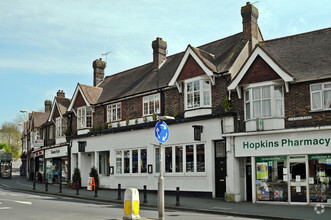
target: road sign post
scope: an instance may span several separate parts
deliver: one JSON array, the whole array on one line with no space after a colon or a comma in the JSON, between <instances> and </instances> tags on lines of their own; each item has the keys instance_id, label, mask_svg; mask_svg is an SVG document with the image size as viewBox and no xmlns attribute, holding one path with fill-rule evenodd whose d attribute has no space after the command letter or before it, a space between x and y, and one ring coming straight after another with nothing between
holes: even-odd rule
<instances>
[{"instance_id":1,"label":"road sign post","mask_svg":"<svg viewBox=\"0 0 331 220\"><path fill-rule=\"evenodd\" d=\"M155 135L156 137L159 142L159 155L160 153L159 161L160 173L158 183L158 208L159 220L163 220L165 219L164 210L164 185L163 166L163 156L162 143L166 143L169 137L169 129L166 123L160 120L156 125L155 128Z\"/></svg>"}]
</instances>

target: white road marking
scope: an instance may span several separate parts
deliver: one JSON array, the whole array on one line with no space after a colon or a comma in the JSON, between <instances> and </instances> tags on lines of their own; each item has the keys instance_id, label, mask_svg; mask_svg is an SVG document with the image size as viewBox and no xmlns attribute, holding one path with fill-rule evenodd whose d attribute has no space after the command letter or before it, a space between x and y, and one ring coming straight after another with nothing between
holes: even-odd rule
<instances>
[{"instance_id":1,"label":"white road marking","mask_svg":"<svg viewBox=\"0 0 331 220\"><path fill-rule=\"evenodd\" d=\"M0 207L0 210L11 209L11 207Z\"/></svg>"},{"instance_id":2,"label":"white road marking","mask_svg":"<svg viewBox=\"0 0 331 220\"><path fill-rule=\"evenodd\" d=\"M6 199L0 199L0 200L5 201L15 202L18 203L23 204L32 205L32 202L23 201L19 201Z\"/></svg>"}]
</instances>

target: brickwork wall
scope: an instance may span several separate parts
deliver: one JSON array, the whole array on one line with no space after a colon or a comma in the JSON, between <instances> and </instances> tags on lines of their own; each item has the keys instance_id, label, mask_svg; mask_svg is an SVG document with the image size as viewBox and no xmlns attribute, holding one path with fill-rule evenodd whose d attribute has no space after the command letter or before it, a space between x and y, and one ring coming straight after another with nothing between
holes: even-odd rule
<instances>
[{"instance_id":1,"label":"brickwork wall","mask_svg":"<svg viewBox=\"0 0 331 220\"><path fill-rule=\"evenodd\" d=\"M134 98L122 101L122 120L126 120L129 116L131 120L132 119L141 118L142 116L142 97L136 97Z\"/></svg>"},{"instance_id":2,"label":"brickwork wall","mask_svg":"<svg viewBox=\"0 0 331 220\"><path fill-rule=\"evenodd\" d=\"M84 106L86 105L85 101L82 95L81 94L80 92L77 96L77 97L75 101L74 106L75 108L79 107Z\"/></svg>"},{"instance_id":3,"label":"brickwork wall","mask_svg":"<svg viewBox=\"0 0 331 220\"><path fill-rule=\"evenodd\" d=\"M178 82L179 81L191 78L202 75L206 74L205 73L199 65L194 59L191 55L190 55L187 60L178 78Z\"/></svg>"},{"instance_id":4,"label":"brickwork wall","mask_svg":"<svg viewBox=\"0 0 331 220\"><path fill-rule=\"evenodd\" d=\"M99 127L101 126L101 128L106 121L105 114L105 108L107 107L103 106L97 106L99 107L95 107L95 110L93 116L93 126L94 128Z\"/></svg>"},{"instance_id":5,"label":"brickwork wall","mask_svg":"<svg viewBox=\"0 0 331 220\"><path fill-rule=\"evenodd\" d=\"M164 114L166 115L173 116L177 115L179 117L183 117L184 109L184 92L181 93L180 94L176 86L176 88L171 89L164 91Z\"/></svg>"},{"instance_id":6,"label":"brickwork wall","mask_svg":"<svg viewBox=\"0 0 331 220\"><path fill-rule=\"evenodd\" d=\"M331 125L331 111L317 111L313 112L311 111L310 96L310 85L315 83L330 82L323 80L321 81L307 82L295 84L291 84L289 92L285 94L285 103L284 101L285 108L285 112L286 120L285 122L286 128L309 127ZM289 121L288 118L297 117L301 117L304 116L311 116L312 119L305 120L301 120Z\"/></svg>"},{"instance_id":7,"label":"brickwork wall","mask_svg":"<svg viewBox=\"0 0 331 220\"><path fill-rule=\"evenodd\" d=\"M223 101L227 95L227 85L226 78L221 77L217 77L215 81L215 85L213 86L212 87L212 113L215 114L221 113L225 111L224 110L222 106ZM227 79L229 77L228 75Z\"/></svg>"},{"instance_id":8,"label":"brickwork wall","mask_svg":"<svg viewBox=\"0 0 331 220\"><path fill-rule=\"evenodd\" d=\"M281 79L277 73L259 56L257 56L257 57L253 62L251 66L248 70L245 75L242 79L239 84L241 85L255 83L267 81L272 80Z\"/></svg>"}]
</instances>

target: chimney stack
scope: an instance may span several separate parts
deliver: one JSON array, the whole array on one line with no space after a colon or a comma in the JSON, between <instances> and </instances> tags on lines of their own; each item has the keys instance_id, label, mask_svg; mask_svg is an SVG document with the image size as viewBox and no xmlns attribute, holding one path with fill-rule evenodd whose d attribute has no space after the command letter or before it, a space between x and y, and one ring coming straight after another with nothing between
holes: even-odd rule
<instances>
[{"instance_id":1,"label":"chimney stack","mask_svg":"<svg viewBox=\"0 0 331 220\"><path fill-rule=\"evenodd\" d=\"M60 97L65 98L65 92L62 90L58 90L57 95L57 97Z\"/></svg>"},{"instance_id":2,"label":"chimney stack","mask_svg":"<svg viewBox=\"0 0 331 220\"><path fill-rule=\"evenodd\" d=\"M241 8L241 13L243 20L243 39L246 41L250 41L250 51L252 50L253 44L254 46L256 41L257 42L258 38L258 22L257 24L258 16L258 9L249 2L246 2L246 5ZM254 41L255 41L255 42L251 42Z\"/></svg>"},{"instance_id":3,"label":"chimney stack","mask_svg":"<svg viewBox=\"0 0 331 220\"><path fill-rule=\"evenodd\" d=\"M159 68L162 63L166 58L166 55L167 43L160 38L158 37L157 39L152 42L153 54L153 63L154 69L159 69Z\"/></svg>"},{"instance_id":4,"label":"chimney stack","mask_svg":"<svg viewBox=\"0 0 331 220\"><path fill-rule=\"evenodd\" d=\"M52 101L48 100L45 100L44 104L45 106L45 113L50 113L51 111L51 109Z\"/></svg>"},{"instance_id":5,"label":"chimney stack","mask_svg":"<svg viewBox=\"0 0 331 220\"><path fill-rule=\"evenodd\" d=\"M102 58L98 59L96 59L93 63L93 70L94 68L93 77L93 86L97 86L99 83L103 81L104 77L104 70L106 66L106 64L103 60L102 62Z\"/></svg>"}]
</instances>

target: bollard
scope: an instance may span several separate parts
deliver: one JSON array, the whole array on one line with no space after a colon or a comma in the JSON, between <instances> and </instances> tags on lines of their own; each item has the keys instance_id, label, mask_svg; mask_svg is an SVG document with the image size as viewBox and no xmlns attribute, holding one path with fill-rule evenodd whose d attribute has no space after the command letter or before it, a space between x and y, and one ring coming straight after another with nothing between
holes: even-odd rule
<instances>
[{"instance_id":1,"label":"bollard","mask_svg":"<svg viewBox=\"0 0 331 220\"><path fill-rule=\"evenodd\" d=\"M37 181L33 180L33 190L36 190L36 182Z\"/></svg>"},{"instance_id":2,"label":"bollard","mask_svg":"<svg viewBox=\"0 0 331 220\"><path fill-rule=\"evenodd\" d=\"M76 195L79 195L79 185L81 184L76 183Z\"/></svg>"},{"instance_id":3,"label":"bollard","mask_svg":"<svg viewBox=\"0 0 331 220\"><path fill-rule=\"evenodd\" d=\"M118 200L121 200L121 184L118 184Z\"/></svg>"},{"instance_id":4,"label":"bollard","mask_svg":"<svg viewBox=\"0 0 331 220\"><path fill-rule=\"evenodd\" d=\"M122 218L125 219L140 219L139 212L139 192L137 189L133 188L129 188L125 190L124 199L124 210L125 216Z\"/></svg>"},{"instance_id":5,"label":"bollard","mask_svg":"<svg viewBox=\"0 0 331 220\"><path fill-rule=\"evenodd\" d=\"M45 183L45 191L48 191L48 180L46 178Z\"/></svg>"},{"instance_id":6,"label":"bollard","mask_svg":"<svg viewBox=\"0 0 331 220\"><path fill-rule=\"evenodd\" d=\"M180 187L176 187L176 206L180 206Z\"/></svg>"},{"instance_id":7,"label":"bollard","mask_svg":"<svg viewBox=\"0 0 331 220\"><path fill-rule=\"evenodd\" d=\"M144 198L143 202L146 203L147 203L147 187L148 186L144 185Z\"/></svg>"},{"instance_id":8,"label":"bollard","mask_svg":"<svg viewBox=\"0 0 331 220\"><path fill-rule=\"evenodd\" d=\"M59 187L59 193L62 193L62 182L60 182Z\"/></svg>"},{"instance_id":9,"label":"bollard","mask_svg":"<svg viewBox=\"0 0 331 220\"><path fill-rule=\"evenodd\" d=\"M95 195L94 196L95 198L99 196L97 194L98 188L98 187L99 186L95 185Z\"/></svg>"}]
</instances>

